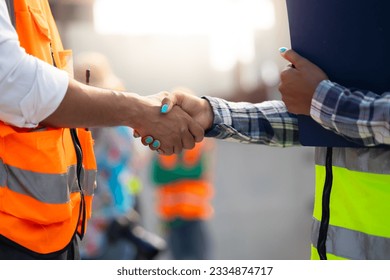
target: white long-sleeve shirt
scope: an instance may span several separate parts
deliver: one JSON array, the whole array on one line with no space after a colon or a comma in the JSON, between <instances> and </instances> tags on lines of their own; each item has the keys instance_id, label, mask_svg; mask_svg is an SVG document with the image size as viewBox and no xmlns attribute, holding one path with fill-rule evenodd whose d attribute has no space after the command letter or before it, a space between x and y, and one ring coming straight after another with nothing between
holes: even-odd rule
<instances>
[{"instance_id":1,"label":"white long-sleeve shirt","mask_svg":"<svg viewBox=\"0 0 390 280\"><path fill-rule=\"evenodd\" d=\"M20 46L17 34L11 23L6 4L4 0L0 0L0 120L18 127L35 127L44 119L54 112L61 102L67 90L69 81L68 73L38 59L28 54Z\"/></svg>"}]
</instances>

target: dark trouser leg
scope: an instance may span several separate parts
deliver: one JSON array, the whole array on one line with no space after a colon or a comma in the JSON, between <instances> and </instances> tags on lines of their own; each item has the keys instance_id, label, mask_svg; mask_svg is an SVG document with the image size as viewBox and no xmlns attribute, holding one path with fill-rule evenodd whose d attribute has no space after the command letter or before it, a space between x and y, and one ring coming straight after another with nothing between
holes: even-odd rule
<instances>
[{"instance_id":1,"label":"dark trouser leg","mask_svg":"<svg viewBox=\"0 0 390 280\"><path fill-rule=\"evenodd\" d=\"M38 254L30 251L14 243L13 242L2 237L0 240L0 260L76 260L80 259L80 256L78 244L77 237L74 237L70 243L64 251L48 254Z\"/></svg>"}]
</instances>

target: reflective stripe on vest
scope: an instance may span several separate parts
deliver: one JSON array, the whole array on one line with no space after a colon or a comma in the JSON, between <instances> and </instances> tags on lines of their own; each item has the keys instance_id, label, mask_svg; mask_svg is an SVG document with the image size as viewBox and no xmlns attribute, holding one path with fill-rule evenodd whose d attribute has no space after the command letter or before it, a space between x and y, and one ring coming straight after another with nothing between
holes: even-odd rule
<instances>
[{"instance_id":1,"label":"reflective stripe on vest","mask_svg":"<svg viewBox=\"0 0 390 280\"><path fill-rule=\"evenodd\" d=\"M81 195L77 184L76 169L76 155L69 129L55 128L48 128L40 130L21 129L9 126L0 121L0 235L36 253L47 254L64 249L72 239L76 231L80 232L80 205ZM16 20L16 27L21 45L28 53L64 70L69 66L68 59L71 52L63 50L62 44L47 0L14 0ZM83 151L83 167L81 179L86 205L86 216L90 218L93 191L96 185L96 164L93 149L93 141L90 132L83 129L78 129L78 135Z\"/></svg>"},{"instance_id":2,"label":"reflective stripe on vest","mask_svg":"<svg viewBox=\"0 0 390 280\"><path fill-rule=\"evenodd\" d=\"M390 239L378 236L366 234L365 233L331 225L328 230L328 235L327 250L329 259L343 258L347 259L364 260L372 260L389 259L390 255ZM316 244L320 226L320 221L314 219L313 224L312 239L312 243ZM318 258L316 251L314 260Z\"/></svg>"},{"instance_id":3,"label":"reflective stripe on vest","mask_svg":"<svg viewBox=\"0 0 390 280\"><path fill-rule=\"evenodd\" d=\"M390 220L388 216L390 212L390 149L376 148L362 148L358 149L348 148L333 148L333 183L330 201L330 221L326 244L328 259L337 259L341 258L354 259L390 259ZM313 216L316 221L320 221L322 212L322 194L325 177L325 148L316 148L316 191ZM312 238L312 246L316 248L318 236L317 222L315 222ZM317 253L313 251L312 258L317 259Z\"/></svg>"},{"instance_id":4,"label":"reflective stripe on vest","mask_svg":"<svg viewBox=\"0 0 390 280\"><path fill-rule=\"evenodd\" d=\"M20 194L31 196L31 197L44 203L51 203L55 204L66 203L69 201L69 194L78 192L79 190L76 180L76 166L74 165L69 167L68 172L63 174L51 174L37 173L6 165L5 165L0 158L0 188L7 185L10 190ZM85 195L92 195L95 187L93 180L95 176L95 171L87 170L89 171L85 171L82 185L86 187L83 188ZM53 186L67 186L67 188L59 188L57 192L53 192ZM39 186L38 189L29 188L30 185Z\"/></svg>"}]
</instances>

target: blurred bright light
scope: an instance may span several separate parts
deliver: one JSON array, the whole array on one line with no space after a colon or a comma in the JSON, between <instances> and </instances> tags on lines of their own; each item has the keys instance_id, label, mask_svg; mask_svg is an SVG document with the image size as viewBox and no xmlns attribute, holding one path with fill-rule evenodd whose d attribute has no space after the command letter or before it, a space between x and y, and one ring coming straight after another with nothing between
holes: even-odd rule
<instances>
[{"instance_id":1,"label":"blurred bright light","mask_svg":"<svg viewBox=\"0 0 390 280\"><path fill-rule=\"evenodd\" d=\"M268 87L272 87L276 86L279 82L279 72L280 74L279 68L275 61L271 60L264 60L261 66L261 75L262 79L264 82Z\"/></svg>"},{"instance_id":2,"label":"blurred bright light","mask_svg":"<svg viewBox=\"0 0 390 280\"><path fill-rule=\"evenodd\" d=\"M274 23L274 8L271 0L96 0L94 6L94 25L98 33L121 34L137 34L141 35L150 34L209 34L216 29L223 28L228 28L233 25L238 25L253 29L268 29L272 27Z\"/></svg>"},{"instance_id":3,"label":"blurred bright light","mask_svg":"<svg viewBox=\"0 0 390 280\"><path fill-rule=\"evenodd\" d=\"M205 35L210 36L210 56L213 67L221 71L230 70L237 62L248 63L252 61L255 55L254 42L255 31L271 29L274 25L275 17L274 5L271 0L96 0L94 6L94 25L97 32L106 34L141 35Z\"/></svg>"}]
</instances>

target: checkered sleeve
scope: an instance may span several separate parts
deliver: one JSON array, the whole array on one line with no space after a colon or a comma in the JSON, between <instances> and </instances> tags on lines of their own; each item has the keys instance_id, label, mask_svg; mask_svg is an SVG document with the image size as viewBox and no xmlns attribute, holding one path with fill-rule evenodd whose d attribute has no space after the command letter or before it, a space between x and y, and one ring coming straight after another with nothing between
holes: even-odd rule
<instances>
[{"instance_id":1,"label":"checkered sleeve","mask_svg":"<svg viewBox=\"0 0 390 280\"><path fill-rule=\"evenodd\" d=\"M299 145L298 136L298 130L297 119L295 115L288 113L283 101L268 101L256 104L245 102L230 102L219 98L204 96L203 98L207 99L213 109L214 115L214 119L213 126L207 131L206 136L238 142L261 144L284 147L295 145Z\"/></svg>"},{"instance_id":2,"label":"checkered sleeve","mask_svg":"<svg viewBox=\"0 0 390 280\"><path fill-rule=\"evenodd\" d=\"M390 132L389 128L390 116L390 91L379 95L369 91L353 89L349 89L331 81L326 80L321 82L317 88L313 97L311 108L311 116L319 123L323 126L353 140L353 141L366 146L372 146L382 144L390 144Z\"/></svg>"}]
</instances>

